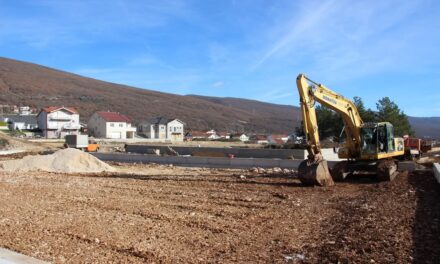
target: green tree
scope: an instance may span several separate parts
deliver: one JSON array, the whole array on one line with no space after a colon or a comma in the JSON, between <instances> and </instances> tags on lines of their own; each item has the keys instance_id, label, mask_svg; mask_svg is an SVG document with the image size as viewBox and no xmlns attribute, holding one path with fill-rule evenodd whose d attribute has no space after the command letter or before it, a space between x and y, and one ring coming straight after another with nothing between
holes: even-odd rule
<instances>
[{"instance_id":1,"label":"green tree","mask_svg":"<svg viewBox=\"0 0 440 264\"><path fill-rule=\"evenodd\" d=\"M330 137L338 137L344 125L341 116L335 112L326 107L320 105L315 107L316 111L319 133L321 139L324 139Z\"/></svg>"},{"instance_id":2,"label":"green tree","mask_svg":"<svg viewBox=\"0 0 440 264\"><path fill-rule=\"evenodd\" d=\"M400 110L398 106L387 97L380 99L376 105L377 108L377 112L365 107L361 98L359 97L354 97L353 101L358 110L361 117L364 122L390 122L394 127L394 132L396 136L402 136L406 134L414 135L414 131L413 131L406 115ZM321 105L315 107L317 118L320 138L323 139L330 137L339 137L340 134L344 125L341 116L335 112ZM300 126L295 129L296 134L299 136L304 135L303 130L303 122L301 122Z\"/></svg>"},{"instance_id":3,"label":"green tree","mask_svg":"<svg viewBox=\"0 0 440 264\"><path fill-rule=\"evenodd\" d=\"M362 100L360 97L355 96L353 99L353 102L357 108L360 115L364 123L371 122L375 122L376 120L376 116L373 110L369 109L371 108L366 109Z\"/></svg>"},{"instance_id":4,"label":"green tree","mask_svg":"<svg viewBox=\"0 0 440 264\"><path fill-rule=\"evenodd\" d=\"M342 119L338 114L331 110L318 104L315 108L317 118L318 128L319 135L322 140L329 137L338 137L343 127L343 123ZM304 136L304 128L303 130L304 124L302 120L300 126L295 128L295 132L297 136Z\"/></svg>"},{"instance_id":5,"label":"green tree","mask_svg":"<svg viewBox=\"0 0 440 264\"><path fill-rule=\"evenodd\" d=\"M402 110L401 111L395 102L391 101L389 97L385 97L380 99L376 105L377 109L377 122L390 122L394 127L394 134L397 136L402 136L406 134L414 135L414 131L413 131L406 115Z\"/></svg>"}]
</instances>

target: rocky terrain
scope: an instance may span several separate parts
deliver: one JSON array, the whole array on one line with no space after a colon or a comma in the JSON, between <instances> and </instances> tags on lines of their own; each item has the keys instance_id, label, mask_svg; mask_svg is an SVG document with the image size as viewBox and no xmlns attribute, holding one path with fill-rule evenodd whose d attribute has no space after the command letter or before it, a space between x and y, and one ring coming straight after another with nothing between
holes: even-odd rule
<instances>
[{"instance_id":1,"label":"rocky terrain","mask_svg":"<svg viewBox=\"0 0 440 264\"><path fill-rule=\"evenodd\" d=\"M252 171L183 168L161 165L126 165L115 163L118 173L72 174L41 172L0 172L0 246L55 263L302 263L435 263L440 257L440 222L440 190L430 172L401 173L394 182L376 182L368 178L353 179L330 188L302 187L294 175L263 174Z\"/></svg>"}]
</instances>

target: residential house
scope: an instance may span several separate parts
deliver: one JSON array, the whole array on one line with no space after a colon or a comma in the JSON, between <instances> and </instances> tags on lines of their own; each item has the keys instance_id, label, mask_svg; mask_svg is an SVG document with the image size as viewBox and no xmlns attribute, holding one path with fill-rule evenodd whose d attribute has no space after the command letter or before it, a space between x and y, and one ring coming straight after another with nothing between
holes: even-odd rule
<instances>
[{"instance_id":1,"label":"residential house","mask_svg":"<svg viewBox=\"0 0 440 264\"><path fill-rule=\"evenodd\" d=\"M176 119L169 121L167 124L167 139L169 139L172 141L183 141L184 131L184 123L178 119Z\"/></svg>"},{"instance_id":2,"label":"residential house","mask_svg":"<svg viewBox=\"0 0 440 264\"><path fill-rule=\"evenodd\" d=\"M206 131L205 133L209 135L216 134L217 132L213 129Z\"/></svg>"},{"instance_id":3,"label":"residential house","mask_svg":"<svg viewBox=\"0 0 440 264\"><path fill-rule=\"evenodd\" d=\"M253 142L253 143L260 144L268 144L267 135L259 134L255 134L257 135L252 135L249 140Z\"/></svg>"},{"instance_id":4,"label":"residential house","mask_svg":"<svg viewBox=\"0 0 440 264\"><path fill-rule=\"evenodd\" d=\"M268 139L268 144L280 145L284 144L288 141L289 137L288 135L282 134L272 134L268 136L267 141Z\"/></svg>"},{"instance_id":5,"label":"residential house","mask_svg":"<svg viewBox=\"0 0 440 264\"><path fill-rule=\"evenodd\" d=\"M244 133L237 133L232 135L232 139L238 139L243 142L249 141L250 138Z\"/></svg>"},{"instance_id":6,"label":"residential house","mask_svg":"<svg viewBox=\"0 0 440 264\"><path fill-rule=\"evenodd\" d=\"M138 129L138 134L151 139L157 139L175 141L184 141L184 122L178 119L169 119L161 117L157 117L145 121L139 124Z\"/></svg>"},{"instance_id":7,"label":"residential house","mask_svg":"<svg viewBox=\"0 0 440 264\"><path fill-rule=\"evenodd\" d=\"M239 141L245 142L249 141L249 136L247 136L247 135L243 133L244 134L241 134L239 138L241 140Z\"/></svg>"},{"instance_id":8,"label":"residential house","mask_svg":"<svg viewBox=\"0 0 440 264\"><path fill-rule=\"evenodd\" d=\"M229 133L225 132L217 132L217 135L222 139L230 139L231 137L231 135Z\"/></svg>"},{"instance_id":9,"label":"residential house","mask_svg":"<svg viewBox=\"0 0 440 264\"><path fill-rule=\"evenodd\" d=\"M207 136L208 139L211 140L216 140L221 138L216 132L212 133L207 133L210 131L206 132Z\"/></svg>"},{"instance_id":10,"label":"residential house","mask_svg":"<svg viewBox=\"0 0 440 264\"><path fill-rule=\"evenodd\" d=\"M88 131L89 135L99 138L123 139L134 138L136 132L136 128L132 127L130 118L122 114L116 112L104 111L100 111L94 113L90 118L88 122Z\"/></svg>"},{"instance_id":11,"label":"residential house","mask_svg":"<svg viewBox=\"0 0 440 264\"><path fill-rule=\"evenodd\" d=\"M207 134L205 132L201 131L190 131L186 133L184 138L185 138L186 141L191 141L195 139L202 140L207 140Z\"/></svg>"},{"instance_id":12,"label":"residential house","mask_svg":"<svg viewBox=\"0 0 440 264\"><path fill-rule=\"evenodd\" d=\"M28 106L20 106L19 109L19 115L30 115L32 112L31 108Z\"/></svg>"},{"instance_id":13,"label":"residential house","mask_svg":"<svg viewBox=\"0 0 440 264\"><path fill-rule=\"evenodd\" d=\"M43 137L50 138L63 138L67 135L72 134L77 134L80 129L79 118L79 114L76 109L69 107L60 107L52 106L41 109L37 116L37 120L38 126L42 131Z\"/></svg>"},{"instance_id":14,"label":"residential house","mask_svg":"<svg viewBox=\"0 0 440 264\"><path fill-rule=\"evenodd\" d=\"M37 116L33 115L18 115L14 116L9 116L7 121L9 129L12 130L30 130L37 129L38 125Z\"/></svg>"}]
</instances>

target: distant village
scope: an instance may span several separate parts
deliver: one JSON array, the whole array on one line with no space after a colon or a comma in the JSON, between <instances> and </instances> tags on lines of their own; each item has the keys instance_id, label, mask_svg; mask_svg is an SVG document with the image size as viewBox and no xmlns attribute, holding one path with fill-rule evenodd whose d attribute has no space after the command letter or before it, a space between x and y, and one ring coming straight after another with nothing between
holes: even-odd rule
<instances>
[{"instance_id":1,"label":"distant village","mask_svg":"<svg viewBox=\"0 0 440 264\"><path fill-rule=\"evenodd\" d=\"M227 131L217 131L213 130L203 131L197 131L186 129L186 125L184 121L177 119L170 119L162 117L154 117L145 120L134 126L131 119L127 116L121 113L109 111L99 111L94 113L90 118L87 123L80 123L80 114L77 109L72 107L60 106L50 106L38 109L27 106L5 105L0 105L0 130L9 131L12 135L20 137L56 139L63 139L66 135L81 134L85 134L98 139L106 139L121 140L138 139L148 141L158 142L211 141L239 141L249 143L268 145L281 145L289 141L294 142L298 142L303 139L294 135L280 134L267 134L235 133Z\"/></svg>"}]
</instances>

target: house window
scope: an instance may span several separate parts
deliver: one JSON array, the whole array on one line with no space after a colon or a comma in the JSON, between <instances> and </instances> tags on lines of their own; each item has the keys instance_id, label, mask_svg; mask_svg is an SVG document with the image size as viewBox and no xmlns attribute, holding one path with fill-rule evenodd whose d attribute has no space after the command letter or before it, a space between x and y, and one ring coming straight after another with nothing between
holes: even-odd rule
<instances>
[{"instance_id":1,"label":"house window","mask_svg":"<svg viewBox=\"0 0 440 264\"><path fill-rule=\"evenodd\" d=\"M121 123L120 122L119 127L123 127L123 124Z\"/></svg>"},{"instance_id":2,"label":"house window","mask_svg":"<svg viewBox=\"0 0 440 264\"><path fill-rule=\"evenodd\" d=\"M174 127L174 132L176 132L176 127Z\"/></svg>"},{"instance_id":3,"label":"house window","mask_svg":"<svg viewBox=\"0 0 440 264\"><path fill-rule=\"evenodd\" d=\"M114 127L114 123L110 123L110 127Z\"/></svg>"}]
</instances>

